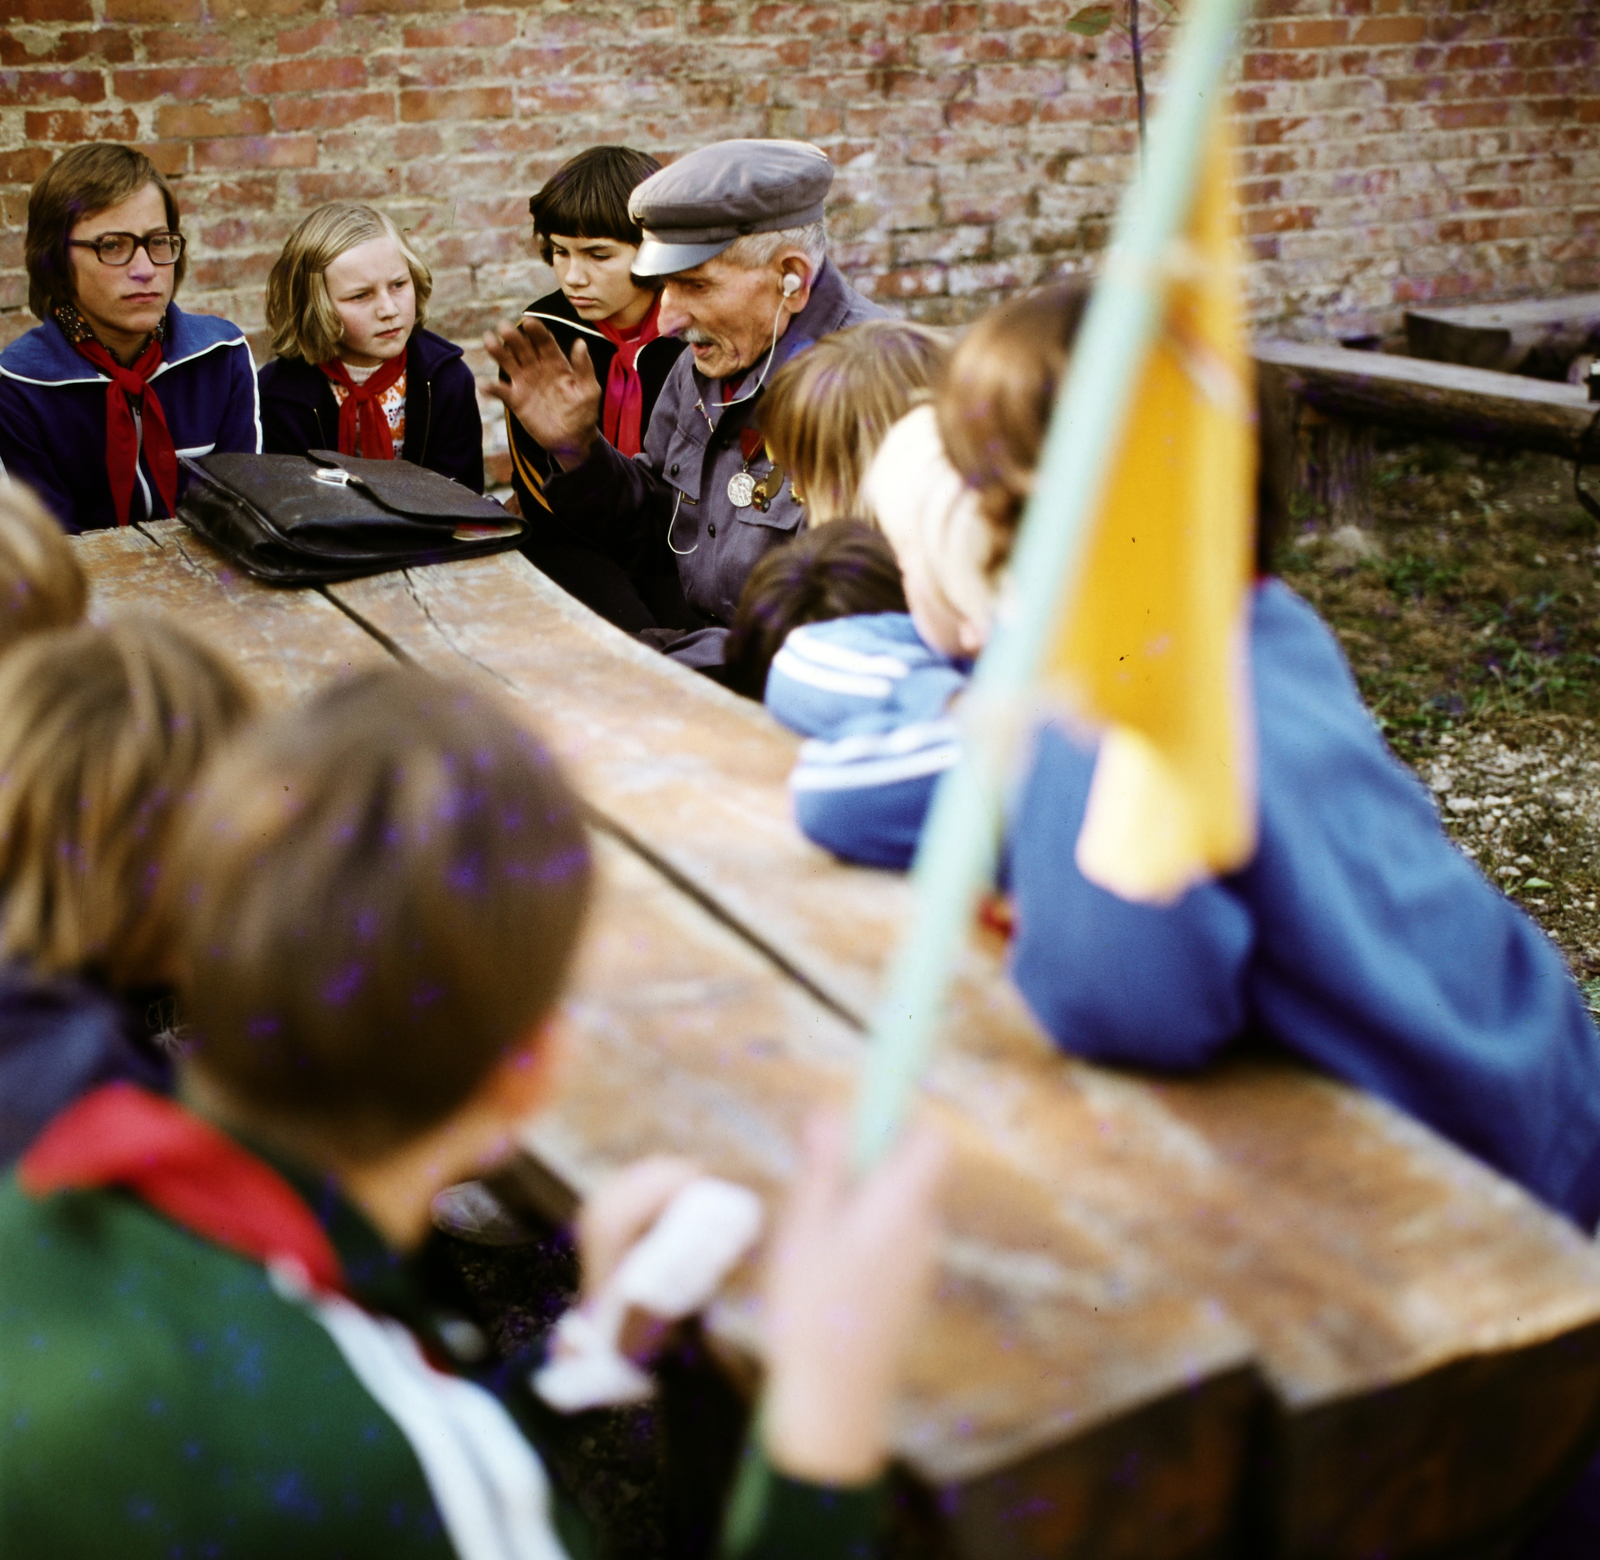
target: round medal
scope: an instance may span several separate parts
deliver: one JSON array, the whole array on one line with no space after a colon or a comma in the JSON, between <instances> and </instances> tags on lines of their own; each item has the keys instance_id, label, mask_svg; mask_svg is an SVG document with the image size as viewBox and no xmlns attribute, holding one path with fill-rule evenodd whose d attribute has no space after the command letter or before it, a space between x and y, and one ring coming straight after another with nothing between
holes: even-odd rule
<instances>
[{"instance_id":1,"label":"round medal","mask_svg":"<svg viewBox=\"0 0 1600 1560\"><path fill-rule=\"evenodd\" d=\"M751 506L756 485L755 480L748 471L741 471L730 478L727 487L728 498L735 508L742 509Z\"/></svg>"}]
</instances>

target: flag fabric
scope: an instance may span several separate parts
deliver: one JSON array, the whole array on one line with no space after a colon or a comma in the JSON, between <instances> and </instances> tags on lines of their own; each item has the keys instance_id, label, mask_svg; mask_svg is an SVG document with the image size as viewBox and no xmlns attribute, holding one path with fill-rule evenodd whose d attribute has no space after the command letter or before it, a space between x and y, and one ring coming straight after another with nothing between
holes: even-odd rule
<instances>
[{"instance_id":1,"label":"flag fabric","mask_svg":"<svg viewBox=\"0 0 1600 1560\"><path fill-rule=\"evenodd\" d=\"M1196 883L1243 865L1255 841L1254 728L1248 677L1248 612L1254 551L1256 445L1252 365L1247 343L1228 133L1219 114L1213 122L1194 209L1167 269L1164 319L1142 373L1102 504L1046 659L1044 680L1102 734L1076 861L1089 880L1129 900L1168 903Z\"/></svg>"}]
</instances>

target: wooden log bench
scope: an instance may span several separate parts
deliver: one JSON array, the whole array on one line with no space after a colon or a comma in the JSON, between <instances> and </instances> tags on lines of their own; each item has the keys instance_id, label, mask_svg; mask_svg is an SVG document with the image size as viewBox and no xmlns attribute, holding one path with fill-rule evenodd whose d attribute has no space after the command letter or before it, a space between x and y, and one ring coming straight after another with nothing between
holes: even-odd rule
<instances>
[{"instance_id":1,"label":"wooden log bench","mask_svg":"<svg viewBox=\"0 0 1600 1560\"><path fill-rule=\"evenodd\" d=\"M1409 356L1553 380L1564 380L1568 363L1579 356L1600 351L1600 292L1576 295L1410 310L1404 317Z\"/></svg>"},{"instance_id":2,"label":"wooden log bench","mask_svg":"<svg viewBox=\"0 0 1600 1560\"><path fill-rule=\"evenodd\" d=\"M1360 1094L1281 1062L1242 1061L1190 1081L1108 1072L1054 1055L1004 980L997 947L978 938L966 956L943 1050L924 1092L957 1148L948 1233L936 1305L918 1338L895 1442L901 1466L926 1491L950 1552L980 1557L1394 1556L1489 1552L1587 1447L1600 1390L1600 1255L1568 1225L1424 1129ZM570 1198L635 1154L673 1148L774 1193L791 1170L797 1124L818 1103L848 1096L885 958L910 909L902 878L836 864L795 832L783 785L797 742L761 711L640 648L564 596L514 553L305 592L274 592L240 579L179 526L82 538L98 609L119 602L162 605L208 632L263 681L292 694L386 653L485 683L513 700L563 757L588 799L598 830L602 888L566 1011L574 1056L555 1106L526 1131L526 1150ZM708 1339L741 1380L755 1372L756 1321L745 1274L707 1318Z\"/></svg>"},{"instance_id":3,"label":"wooden log bench","mask_svg":"<svg viewBox=\"0 0 1600 1560\"><path fill-rule=\"evenodd\" d=\"M1588 402L1585 388L1486 368L1319 344L1262 339L1252 349L1267 394L1290 399L1305 442L1299 484L1334 525L1370 525L1372 518L1371 477L1374 426L1382 426L1504 448L1526 448L1575 459L1600 407Z\"/></svg>"}]
</instances>

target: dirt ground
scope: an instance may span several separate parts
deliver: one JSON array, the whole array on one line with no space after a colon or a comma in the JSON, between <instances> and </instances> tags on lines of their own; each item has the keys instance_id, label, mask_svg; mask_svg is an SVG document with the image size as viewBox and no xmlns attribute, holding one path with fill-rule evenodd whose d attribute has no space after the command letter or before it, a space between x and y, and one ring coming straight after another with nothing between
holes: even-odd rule
<instances>
[{"instance_id":1,"label":"dirt ground","mask_svg":"<svg viewBox=\"0 0 1600 1560\"><path fill-rule=\"evenodd\" d=\"M1447 830L1488 877L1532 914L1561 948L1595 1008L1600 1006L1600 644L1600 529L1574 498L1572 465L1553 457L1469 449L1446 443L1394 443L1380 450L1376 465L1374 524L1336 529L1309 515L1279 553L1281 575L1323 613L1343 643L1366 699L1392 747L1431 787ZM1600 495L1600 473L1587 484Z\"/></svg>"}]
</instances>

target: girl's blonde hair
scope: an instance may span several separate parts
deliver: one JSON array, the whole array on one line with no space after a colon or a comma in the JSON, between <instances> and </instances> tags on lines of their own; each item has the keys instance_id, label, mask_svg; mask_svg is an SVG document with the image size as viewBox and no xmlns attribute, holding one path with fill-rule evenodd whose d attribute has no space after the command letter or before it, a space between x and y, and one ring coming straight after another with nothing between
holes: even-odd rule
<instances>
[{"instance_id":1,"label":"girl's blonde hair","mask_svg":"<svg viewBox=\"0 0 1600 1560\"><path fill-rule=\"evenodd\" d=\"M344 329L328 291L324 273L329 264L354 247L385 236L395 241L410 270L416 297L416 328L423 326L432 286L431 272L411 248L387 214L365 205L337 201L317 208L291 233L269 275L265 316L272 331L271 350L277 356L319 364L334 359Z\"/></svg>"},{"instance_id":2,"label":"girl's blonde hair","mask_svg":"<svg viewBox=\"0 0 1600 1560\"><path fill-rule=\"evenodd\" d=\"M0 480L0 654L26 635L44 630L71 626L82 620L87 600L87 582L71 544L58 524L31 491L18 482Z\"/></svg>"},{"instance_id":3,"label":"girl's blonde hair","mask_svg":"<svg viewBox=\"0 0 1600 1560\"><path fill-rule=\"evenodd\" d=\"M864 513L859 490L869 464L887 430L915 405L930 399L950 352L945 333L913 322L874 320L828 335L778 370L760 405L759 419L771 459L788 473L791 485L805 505L808 525Z\"/></svg>"},{"instance_id":4,"label":"girl's blonde hair","mask_svg":"<svg viewBox=\"0 0 1600 1560\"><path fill-rule=\"evenodd\" d=\"M156 983L169 975L170 937L155 904L174 816L187 805L205 763L249 715L254 702L236 672L189 634L163 619L130 616L99 626L89 624L31 635L0 659L0 957L25 961L41 974L92 972L119 989Z\"/></svg>"}]
</instances>

